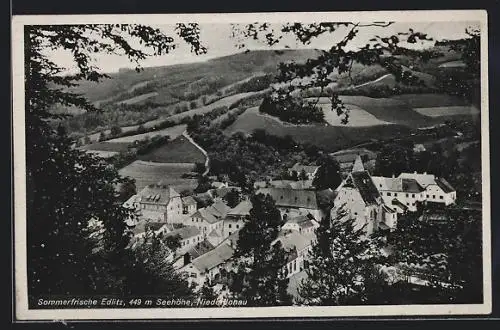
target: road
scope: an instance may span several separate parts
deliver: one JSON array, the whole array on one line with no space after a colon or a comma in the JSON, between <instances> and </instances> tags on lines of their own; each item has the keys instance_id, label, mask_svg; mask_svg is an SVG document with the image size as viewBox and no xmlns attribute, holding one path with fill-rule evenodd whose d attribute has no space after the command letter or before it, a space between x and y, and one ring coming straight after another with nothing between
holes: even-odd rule
<instances>
[{"instance_id":1,"label":"road","mask_svg":"<svg viewBox=\"0 0 500 330\"><path fill-rule=\"evenodd\" d=\"M206 159L205 162L205 170L202 175L202 176L206 176L209 172L210 168L209 167L209 157L207 152L191 138L187 132L187 130L185 130L182 134L183 136L201 151L204 155Z\"/></svg>"}]
</instances>

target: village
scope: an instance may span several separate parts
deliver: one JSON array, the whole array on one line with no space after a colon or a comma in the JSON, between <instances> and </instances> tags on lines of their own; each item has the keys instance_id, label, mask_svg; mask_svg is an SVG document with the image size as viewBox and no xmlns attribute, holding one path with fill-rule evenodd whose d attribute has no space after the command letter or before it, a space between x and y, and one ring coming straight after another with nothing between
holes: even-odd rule
<instances>
[{"instance_id":1,"label":"village","mask_svg":"<svg viewBox=\"0 0 500 330\"><path fill-rule=\"evenodd\" d=\"M369 157L363 157L359 154L354 157L343 157L337 154L343 178L341 184L335 189L316 190L312 182L320 166L296 164L288 170L291 177L297 177L297 180L274 180L258 181L254 183L255 194L270 195L278 208L284 223L275 242L280 241L289 256L283 270L289 280L289 292L294 296L301 281L305 276L312 248L316 241L316 230L324 218L335 219L340 209L347 211L344 216L354 220L355 228L363 230L367 237L378 231L392 231L396 228L399 214L416 211L420 204L435 203L447 206L456 203L456 191L444 178L428 173L402 173L396 177L371 176L369 169L373 164ZM133 237L129 247L133 248L144 242L149 235L179 239L179 247L170 253L168 258L177 272L183 275L189 283L199 289L207 282L221 297L228 293L227 286L236 270L232 260L238 241L238 234L249 217L252 206L249 196L245 195L240 187L231 185L227 182L211 181L211 189L204 193L183 196L171 186L166 185L160 181L156 184L150 184L126 201L124 206L135 211L136 216L129 220ZM229 193L238 197L234 207L228 206L227 197Z\"/></svg>"}]
</instances>

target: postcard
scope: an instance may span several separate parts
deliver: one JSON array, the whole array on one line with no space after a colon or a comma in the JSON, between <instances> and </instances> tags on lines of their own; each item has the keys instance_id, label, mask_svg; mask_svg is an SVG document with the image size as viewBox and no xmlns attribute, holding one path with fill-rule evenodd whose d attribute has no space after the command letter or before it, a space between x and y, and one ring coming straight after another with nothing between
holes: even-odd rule
<instances>
[{"instance_id":1,"label":"postcard","mask_svg":"<svg viewBox=\"0 0 500 330\"><path fill-rule=\"evenodd\" d=\"M12 22L13 53L14 265L15 317L19 320L148 320L348 317L352 318L481 315L492 313L491 269L487 14L480 10L441 10L437 11L396 11L115 15L56 15L14 16Z\"/></svg>"}]
</instances>

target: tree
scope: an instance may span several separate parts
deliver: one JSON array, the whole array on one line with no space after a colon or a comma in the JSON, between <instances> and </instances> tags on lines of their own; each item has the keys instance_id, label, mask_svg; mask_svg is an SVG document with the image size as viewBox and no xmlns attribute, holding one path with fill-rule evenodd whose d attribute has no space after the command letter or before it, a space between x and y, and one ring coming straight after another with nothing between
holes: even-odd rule
<instances>
[{"instance_id":1,"label":"tree","mask_svg":"<svg viewBox=\"0 0 500 330\"><path fill-rule=\"evenodd\" d=\"M189 103L190 109L194 109L198 106L197 105L196 101L192 101Z\"/></svg>"},{"instance_id":2,"label":"tree","mask_svg":"<svg viewBox=\"0 0 500 330\"><path fill-rule=\"evenodd\" d=\"M160 295L166 299L181 298L189 299L194 297L192 289L186 280L181 277L174 269L171 263L167 259L172 252L161 239L152 233L145 235L144 241L137 245L130 253L131 257L129 262L124 266L127 271L124 285L126 295Z\"/></svg>"},{"instance_id":3,"label":"tree","mask_svg":"<svg viewBox=\"0 0 500 330\"><path fill-rule=\"evenodd\" d=\"M338 93L327 89L328 85L341 75L351 76L352 69L354 64L368 65L380 65L395 77L396 82L419 87L425 85L423 81L413 74L411 70L402 63L401 57L415 58L424 63L437 56L438 52L434 50L415 50L404 47L403 43L414 44L418 42L429 42L433 40L426 34L410 29L406 32L402 31L390 36L374 36L364 45L355 50L350 49L351 43L363 30L375 27L385 27L392 26L392 22L376 22L372 23L350 22L322 22L309 24L291 23L280 25L265 22L242 25L233 24L233 34L239 48L245 48L245 39L250 38L261 41L270 46L276 46L291 36L305 45L309 44L313 39L325 34L330 34L332 40L339 40L331 48L320 52L319 56L300 63L281 63L278 68L278 73L271 89L269 105L264 108L277 114L291 117L282 119L292 120L296 122L308 122L316 114L323 115L322 111L316 111L320 95L330 98L331 110L336 112L338 116L342 116L342 122L347 123L349 119L349 111L340 98ZM305 100L300 97L313 87L319 89L317 100ZM294 109L305 109L302 113Z\"/></svg>"},{"instance_id":4,"label":"tree","mask_svg":"<svg viewBox=\"0 0 500 330\"><path fill-rule=\"evenodd\" d=\"M110 134L112 136L117 136L122 133L122 128L119 126L114 125L114 126L111 127Z\"/></svg>"},{"instance_id":5,"label":"tree","mask_svg":"<svg viewBox=\"0 0 500 330\"><path fill-rule=\"evenodd\" d=\"M482 299L482 255L481 216L480 212L451 207L428 209L415 213L409 213L397 221L398 225L395 231L387 234L387 243L391 245L394 252L388 259L388 264L405 266L410 273L427 281L429 286L436 290L434 296L437 303L468 303L477 302ZM433 220L436 216L442 220Z\"/></svg>"},{"instance_id":6,"label":"tree","mask_svg":"<svg viewBox=\"0 0 500 330\"><path fill-rule=\"evenodd\" d=\"M340 185L341 181L341 176L340 167L337 161L328 155L323 155L318 161L319 168L313 180L313 184L318 190L329 189L327 188L336 189Z\"/></svg>"},{"instance_id":7,"label":"tree","mask_svg":"<svg viewBox=\"0 0 500 330\"><path fill-rule=\"evenodd\" d=\"M377 175L389 177L393 175L398 176L400 173L405 172L413 171L412 166L415 162L413 158L414 156L412 147L396 143L384 145L378 154L374 171Z\"/></svg>"},{"instance_id":8,"label":"tree","mask_svg":"<svg viewBox=\"0 0 500 330\"><path fill-rule=\"evenodd\" d=\"M200 176L198 179L198 184L196 188L194 190L195 193L204 193L208 191L211 187L211 183L208 177L204 176Z\"/></svg>"},{"instance_id":9,"label":"tree","mask_svg":"<svg viewBox=\"0 0 500 330\"><path fill-rule=\"evenodd\" d=\"M137 191L135 183L133 179L124 182L120 185L119 192L120 193L119 200L124 202L132 196L138 193L137 192Z\"/></svg>"},{"instance_id":10,"label":"tree","mask_svg":"<svg viewBox=\"0 0 500 330\"><path fill-rule=\"evenodd\" d=\"M125 247L130 243L125 220L131 216L130 211L123 207L114 188L124 181L113 166L109 166L102 159L73 148L73 142L62 129L54 130L52 123L57 123L61 118L50 111L56 106L74 106L95 113L99 111L81 95L73 93L70 88L85 80L96 82L107 77L91 64L95 54L100 52L122 54L137 63L148 56L145 51L131 47L127 40L139 41L155 55L167 53L174 48L174 39L165 35L160 30L140 25L126 25L91 24L87 25L41 25L25 27L25 87L27 206L27 260L28 294L31 298L45 294L63 295L120 293L132 290L124 284L131 283L131 273L125 268L130 256ZM63 75L64 69L49 59L44 51L49 50L69 50L78 69L77 74ZM196 53L204 50L197 37L198 26L179 24L176 31L180 38L193 45Z\"/></svg>"},{"instance_id":11,"label":"tree","mask_svg":"<svg viewBox=\"0 0 500 330\"><path fill-rule=\"evenodd\" d=\"M106 133L103 131L101 131L99 135L99 137L98 141L101 142L106 140L107 138Z\"/></svg>"},{"instance_id":12,"label":"tree","mask_svg":"<svg viewBox=\"0 0 500 330\"><path fill-rule=\"evenodd\" d=\"M298 290L300 303L307 305L321 305L325 306L338 305L347 305L361 302L366 290L364 282L368 267L372 267L377 257L377 247L364 233L362 228L355 230L354 225L354 219L345 219L346 212L340 209L336 219L331 220L324 218L316 232L317 238L317 243L313 245L309 266L306 270L307 277L300 284Z\"/></svg>"},{"instance_id":13,"label":"tree","mask_svg":"<svg viewBox=\"0 0 500 330\"><path fill-rule=\"evenodd\" d=\"M225 196L224 199L229 207L233 208L239 204L241 200L241 195L239 191L233 188L234 189L229 190Z\"/></svg>"},{"instance_id":14,"label":"tree","mask_svg":"<svg viewBox=\"0 0 500 330\"><path fill-rule=\"evenodd\" d=\"M209 281L205 281L203 285L199 290L198 294L200 298L209 301L211 301L218 298L218 296L215 292L214 288L207 282Z\"/></svg>"},{"instance_id":15,"label":"tree","mask_svg":"<svg viewBox=\"0 0 500 330\"><path fill-rule=\"evenodd\" d=\"M287 305L291 304L291 297L287 292L288 282L284 270L288 258L288 254L276 239L283 223L280 212L276 207L274 201L270 195L257 194L251 197L252 207L249 218L239 233L238 243L235 255L237 259L238 269L232 288L233 293L245 299L253 306L266 306Z\"/></svg>"}]
</instances>

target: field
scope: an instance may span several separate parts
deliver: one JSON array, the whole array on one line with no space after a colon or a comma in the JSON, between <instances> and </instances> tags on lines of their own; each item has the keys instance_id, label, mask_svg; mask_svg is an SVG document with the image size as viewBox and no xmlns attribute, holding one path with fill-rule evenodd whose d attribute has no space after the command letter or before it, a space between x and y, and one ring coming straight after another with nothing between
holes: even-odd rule
<instances>
[{"instance_id":1,"label":"field","mask_svg":"<svg viewBox=\"0 0 500 330\"><path fill-rule=\"evenodd\" d=\"M195 165L189 163L183 164L166 164L142 161L143 160L137 160L119 171L120 175L133 178L136 180L136 185L137 191L139 191L149 184L157 183L161 181L168 185L172 186L180 191L187 189L194 189L197 185L197 179L187 179L181 178L182 174L192 171Z\"/></svg>"},{"instance_id":2,"label":"field","mask_svg":"<svg viewBox=\"0 0 500 330\"><path fill-rule=\"evenodd\" d=\"M466 66L464 62L461 60L456 60L454 61L446 62L439 65L440 68L449 68L464 67Z\"/></svg>"},{"instance_id":3,"label":"field","mask_svg":"<svg viewBox=\"0 0 500 330\"><path fill-rule=\"evenodd\" d=\"M133 104L141 102L150 98L158 95L158 92L151 92L149 93L148 93L136 96L116 103L120 104Z\"/></svg>"},{"instance_id":4,"label":"field","mask_svg":"<svg viewBox=\"0 0 500 330\"><path fill-rule=\"evenodd\" d=\"M351 106L355 106L364 110L380 121L408 126L413 128L430 126L441 123L445 117L468 114L473 114L478 113L472 111L466 112L459 107L467 105L461 98L443 94L405 94L395 96L388 98L375 98L364 96L351 96L343 95L339 97L347 107ZM430 116L426 113L419 112L414 108L431 108L434 107L452 107L448 110L441 110L440 118L437 116ZM321 97L319 103L328 105L330 101L325 97ZM352 117L353 123L356 118ZM337 115L333 112L333 116Z\"/></svg>"},{"instance_id":5,"label":"field","mask_svg":"<svg viewBox=\"0 0 500 330\"><path fill-rule=\"evenodd\" d=\"M109 158L114 156L118 154L119 152L110 151L92 150L86 150L87 153L104 158Z\"/></svg>"},{"instance_id":6,"label":"field","mask_svg":"<svg viewBox=\"0 0 500 330\"><path fill-rule=\"evenodd\" d=\"M113 142L109 141L103 141L105 142L100 142L94 143L84 146L81 147L81 149L86 150L99 151L110 152L114 152L119 153L117 152L127 151L129 144L130 143L124 143L121 141L117 141Z\"/></svg>"},{"instance_id":7,"label":"field","mask_svg":"<svg viewBox=\"0 0 500 330\"><path fill-rule=\"evenodd\" d=\"M324 118L327 123L332 126L355 127L362 127L380 125L387 125L392 123L380 120L365 110L358 106L354 105L347 105L347 109L349 110L349 120L347 124L342 123L343 116L338 116L336 111L332 111L330 104L321 104L324 114Z\"/></svg>"},{"instance_id":8,"label":"field","mask_svg":"<svg viewBox=\"0 0 500 330\"><path fill-rule=\"evenodd\" d=\"M150 138L156 135L160 135L164 136L169 135L172 141L182 134L186 129L187 125L183 124L159 130L135 135L127 136L109 140L106 142L110 142L117 143L115 142L124 143L129 143L140 140L144 139L146 137Z\"/></svg>"},{"instance_id":9,"label":"field","mask_svg":"<svg viewBox=\"0 0 500 330\"><path fill-rule=\"evenodd\" d=\"M206 106L201 107L190 110L177 114L169 116L161 116L160 118L148 121L142 124L146 129L151 128L161 123L167 119L173 121L179 121L184 118L190 116L197 115L201 115L211 111L217 107L226 106L228 107L234 103L246 97L256 94L256 92L249 92L247 93L241 93L225 97L210 104ZM138 125L134 125L130 126L126 126L122 127L122 132L127 132L135 130L140 126ZM93 141L97 141L99 138L100 132L88 135L88 137ZM122 141L130 141L129 137L123 137L115 140ZM104 130L105 134L110 134L110 129L106 129L108 130ZM153 132L148 134L156 135L158 132Z\"/></svg>"},{"instance_id":10,"label":"field","mask_svg":"<svg viewBox=\"0 0 500 330\"><path fill-rule=\"evenodd\" d=\"M478 115L479 111L476 107L472 106L442 106L440 107L416 108L414 110L423 115L431 117L437 117L457 115Z\"/></svg>"},{"instance_id":11,"label":"field","mask_svg":"<svg viewBox=\"0 0 500 330\"><path fill-rule=\"evenodd\" d=\"M258 114L258 109L254 107L247 110L241 115L237 119L234 123L225 130L226 134L230 135L236 132L250 133L254 130L259 128L264 129L269 133L274 135L281 136L289 135L298 142L303 143L309 143L320 147L329 152L333 152L345 147L352 146L352 144L364 142L374 138L390 138L399 133L405 133L409 132L409 128L399 125L379 125L367 127L353 127L331 126L327 124L319 125L304 125L300 126L283 123L275 118Z\"/></svg>"},{"instance_id":12,"label":"field","mask_svg":"<svg viewBox=\"0 0 500 330\"><path fill-rule=\"evenodd\" d=\"M163 163L205 163L205 157L201 151L183 136L179 136L178 138L146 154L137 156L140 160Z\"/></svg>"}]
</instances>

